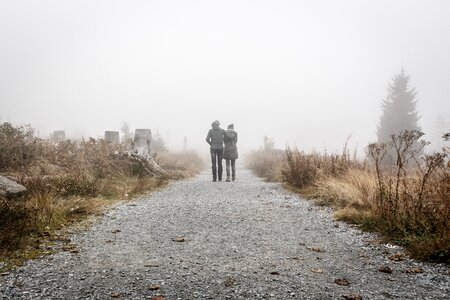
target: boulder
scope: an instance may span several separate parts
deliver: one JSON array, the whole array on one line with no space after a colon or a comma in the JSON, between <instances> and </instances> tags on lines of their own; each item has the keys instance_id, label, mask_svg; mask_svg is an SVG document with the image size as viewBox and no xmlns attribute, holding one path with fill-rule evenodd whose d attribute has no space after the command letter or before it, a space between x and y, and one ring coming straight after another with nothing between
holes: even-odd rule
<instances>
[{"instance_id":1,"label":"boulder","mask_svg":"<svg viewBox=\"0 0 450 300\"><path fill-rule=\"evenodd\" d=\"M0 177L0 195L8 198L17 197L23 194L27 189L23 186L5 177L1 176Z\"/></svg>"}]
</instances>

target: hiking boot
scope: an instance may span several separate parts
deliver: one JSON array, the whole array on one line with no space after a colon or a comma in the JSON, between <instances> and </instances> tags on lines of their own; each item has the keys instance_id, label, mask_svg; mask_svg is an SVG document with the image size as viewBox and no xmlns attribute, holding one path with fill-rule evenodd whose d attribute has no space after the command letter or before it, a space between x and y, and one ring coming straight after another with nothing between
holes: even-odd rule
<instances>
[{"instance_id":1,"label":"hiking boot","mask_svg":"<svg viewBox=\"0 0 450 300\"><path fill-rule=\"evenodd\" d=\"M227 182L230 182L230 177L228 175L225 181Z\"/></svg>"},{"instance_id":2,"label":"hiking boot","mask_svg":"<svg viewBox=\"0 0 450 300\"><path fill-rule=\"evenodd\" d=\"M212 178L214 179L211 181L216 182L217 181L216 178Z\"/></svg>"}]
</instances>

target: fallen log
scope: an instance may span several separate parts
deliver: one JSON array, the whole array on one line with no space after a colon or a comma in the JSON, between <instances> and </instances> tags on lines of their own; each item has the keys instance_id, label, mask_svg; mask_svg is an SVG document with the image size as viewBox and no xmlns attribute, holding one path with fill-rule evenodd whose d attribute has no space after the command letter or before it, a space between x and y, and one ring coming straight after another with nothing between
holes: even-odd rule
<instances>
[{"instance_id":1,"label":"fallen log","mask_svg":"<svg viewBox=\"0 0 450 300\"><path fill-rule=\"evenodd\" d=\"M125 157L130 159L139 163L147 174L152 176L159 177L169 177L169 173L159 166L150 155L146 154L147 155L141 155L136 153L130 152L124 152L120 153L122 157Z\"/></svg>"}]
</instances>

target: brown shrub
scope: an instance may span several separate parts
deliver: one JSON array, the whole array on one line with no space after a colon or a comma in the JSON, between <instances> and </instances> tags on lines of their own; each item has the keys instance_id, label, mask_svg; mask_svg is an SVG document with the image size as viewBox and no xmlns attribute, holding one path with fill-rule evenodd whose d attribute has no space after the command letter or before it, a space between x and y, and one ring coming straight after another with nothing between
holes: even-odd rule
<instances>
[{"instance_id":1,"label":"brown shrub","mask_svg":"<svg viewBox=\"0 0 450 300\"><path fill-rule=\"evenodd\" d=\"M41 151L41 141L33 136L34 131L31 127L25 126L20 126L16 127L9 123L2 123L0 126L0 172L3 172L25 167L38 157Z\"/></svg>"},{"instance_id":2,"label":"brown shrub","mask_svg":"<svg viewBox=\"0 0 450 300\"><path fill-rule=\"evenodd\" d=\"M23 235L29 221L31 217L31 212L28 207L23 201L16 200L12 201L7 199L0 196L0 248L14 248L18 246L21 241Z\"/></svg>"},{"instance_id":3,"label":"brown shrub","mask_svg":"<svg viewBox=\"0 0 450 300\"><path fill-rule=\"evenodd\" d=\"M372 144L368 146L368 153L372 157L377 176L376 211L379 217L382 231L396 239L400 243L408 247L412 253L419 257L437 259L449 262L450 252L450 169L447 164L448 158L448 153L445 149L441 152L425 155L419 157L423 146L428 143L419 140L424 133L416 131L403 131L397 135L393 135L391 141L387 144ZM388 168L382 165L385 154L389 149L393 149L396 154L396 165ZM421 148L414 145L421 145Z\"/></svg>"},{"instance_id":4,"label":"brown shrub","mask_svg":"<svg viewBox=\"0 0 450 300\"><path fill-rule=\"evenodd\" d=\"M321 164L321 159L319 155L313 154L307 155L304 153L297 150L298 149L292 150L288 147L285 153L285 158L284 167L281 172L283 180L292 185L299 188L304 188L310 186L318 178Z\"/></svg>"},{"instance_id":5,"label":"brown shrub","mask_svg":"<svg viewBox=\"0 0 450 300\"><path fill-rule=\"evenodd\" d=\"M326 179L332 177L338 177L346 173L351 167L355 168L360 165L358 162L351 160L346 146L342 154L320 154L316 152L309 154L300 151L296 148L292 149L288 147L285 152L285 157L283 165L282 178L284 181L298 188L306 188L314 185L317 181Z\"/></svg>"}]
</instances>

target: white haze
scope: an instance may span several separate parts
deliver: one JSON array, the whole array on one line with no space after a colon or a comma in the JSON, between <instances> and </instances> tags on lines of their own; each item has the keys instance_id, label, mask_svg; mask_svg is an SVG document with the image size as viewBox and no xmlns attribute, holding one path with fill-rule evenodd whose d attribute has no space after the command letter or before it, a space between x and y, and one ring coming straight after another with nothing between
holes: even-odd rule
<instances>
[{"instance_id":1,"label":"white haze","mask_svg":"<svg viewBox=\"0 0 450 300\"><path fill-rule=\"evenodd\" d=\"M54 129L65 129L69 134L98 137L106 130L119 130L124 120L133 128L158 129L174 149L181 149L184 136L188 136L188 146L209 151L204 139L212 121L218 118L224 127L233 121L240 136L240 150L260 147L264 134L273 137L277 147L283 148L288 143L303 149L339 151L349 135L352 148L358 145L360 149L375 138L376 127L381 110L379 101L386 96L388 81L404 67L411 78L411 86L417 88L418 109L423 130L430 134L439 115L447 123L450 119L450 1L427 0L329 1L210 1L72 1L0 0L0 121L33 125L44 138Z\"/></svg>"}]
</instances>

